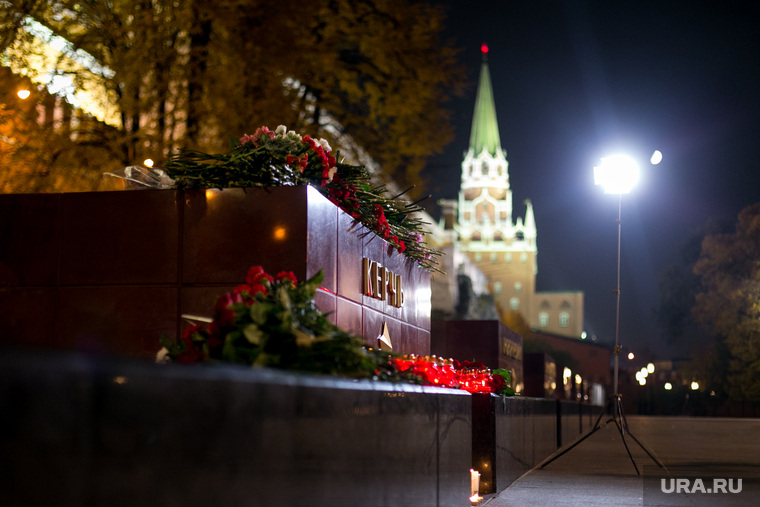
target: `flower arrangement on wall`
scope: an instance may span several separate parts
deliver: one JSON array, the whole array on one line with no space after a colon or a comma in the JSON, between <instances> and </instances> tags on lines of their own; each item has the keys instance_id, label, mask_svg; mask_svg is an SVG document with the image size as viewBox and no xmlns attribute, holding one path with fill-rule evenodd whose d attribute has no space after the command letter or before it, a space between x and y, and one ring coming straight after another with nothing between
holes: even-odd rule
<instances>
[{"instance_id":1,"label":"flower arrangement on wall","mask_svg":"<svg viewBox=\"0 0 760 507\"><path fill-rule=\"evenodd\" d=\"M217 362L267 367L357 378L394 381L461 389L474 393L515 394L507 385L512 378L507 370L491 371L481 363L446 360L434 357L404 356L365 346L360 338L342 330L314 305L314 297L323 279L322 271L306 281L298 282L292 272L282 272L273 276L265 272L261 266L254 266L248 270L245 282L218 298L208 326L193 325L186 328L179 340L175 341L166 336L161 337L162 348L157 357L159 361L187 364Z\"/></svg>"},{"instance_id":2,"label":"flower arrangement on wall","mask_svg":"<svg viewBox=\"0 0 760 507\"><path fill-rule=\"evenodd\" d=\"M385 186L373 184L366 167L339 163L339 153L333 154L332 149L326 140L303 136L280 125L273 131L263 125L251 135L246 134L239 139L230 138L230 152L226 154L208 154L191 150L183 150L169 159L165 168L166 173L178 188L214 188L294 185L312 185L337 206L388 242L396 250L413 259L428 270L436 270L436 258L440 253L424 246L424 224L416 214L423 209L416 203L410 203L399 198L404 194L390 196Z\"/></svg>"}]
</instances>

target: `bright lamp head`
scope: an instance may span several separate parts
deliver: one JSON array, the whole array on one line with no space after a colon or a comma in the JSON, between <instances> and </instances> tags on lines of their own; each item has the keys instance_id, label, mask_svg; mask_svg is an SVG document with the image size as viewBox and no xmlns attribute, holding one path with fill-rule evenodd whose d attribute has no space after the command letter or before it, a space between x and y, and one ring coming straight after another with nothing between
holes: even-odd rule
<instances>
[{"instance_id":1,"label":"bright lamp head","mask_svg":"<svg viewBox=\"0 0 760 507\"><path fill-rule=\"evenodd\" d=\"M595 184L603 187L605 192L611 194L628 194L639 179L639 169L637 163L629 157L624 155L614 155L616 156L605 157L601 159L601 164L594 168L594 174Z\"/></svg>"}]
</instances>

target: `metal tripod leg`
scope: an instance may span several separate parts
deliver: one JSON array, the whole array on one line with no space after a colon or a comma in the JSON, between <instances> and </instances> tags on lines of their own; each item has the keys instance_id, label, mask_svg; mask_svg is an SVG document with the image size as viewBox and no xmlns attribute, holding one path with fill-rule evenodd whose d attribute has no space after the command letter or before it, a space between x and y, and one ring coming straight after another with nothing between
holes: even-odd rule
<instances>
[{"instance_id":1,"label":"metal tripod leg","mask_svg":"<svg viewBox=\"0 0 760 507\"><path fill-rule=\"evenodd\" d=\"M641 475L625 439L625 434L627 430L627 427L622 410L622 405L620 402L619 396L615 396L614 409L615 413L614 421L618 429L625 448L630 459L636 471L637 475ZM623 427L626 427L626 431L624 431Z\"/></svg>"},{"instance_id":2,"label":"metal tripod leg","mask_svg":"<svg viewBox=\"0 0 760 507\"><path fill-rule=\"evenodd\" d=\"M627 433L639 446L660 468L665 468L665 466L654 453L654 452L649 449L630 432L622 407L622 403L617 395L617 404L619 409L620 419L620 425L619 427L625 444L625 440L624 433ZM638 473L638 468L634 464ZM631 459L633 461L632 456Z\"/></svg>"},{"instance_id":3,"label":"metal tripod leg","mask_svg":"<svg viewBox=\"0 0 760 507\"><path fill-rule=\"evenodd\" d=\"M567 448L556 452L539 464L537 468L543 468L561 456L565 454L577 446L600 429L601 429L611 422L614 422L621 436L624 446L631 461L638 475L641 475L626 441L625 436L626 432L637 443L658 466L665 468L663 463L632 434L629 429L622 408L622 404L619 395L615 395L610 398L590 431L580 438ZM603 424L599 424L609 409L611 416Z\"/></svg>"}]
</instances>

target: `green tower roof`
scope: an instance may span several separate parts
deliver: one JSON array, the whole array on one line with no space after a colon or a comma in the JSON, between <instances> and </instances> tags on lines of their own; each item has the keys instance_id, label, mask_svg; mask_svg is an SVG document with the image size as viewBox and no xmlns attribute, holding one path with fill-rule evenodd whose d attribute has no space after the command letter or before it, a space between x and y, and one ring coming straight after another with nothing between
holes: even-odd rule
<instances>
[{"instance_id":1,"label":"green tower roof","mask_svg":"<svg viewBox=\"0 0 760 507\"><path fill-rule=\"evenodd\" d=\"M484 43L482 47L483 56L476 98L475 108L472 123L469 147L477 156L485 147L492 156L501 152L500 139L491 82L486 56L488 49Z\"/></svg>"}]
</instances>

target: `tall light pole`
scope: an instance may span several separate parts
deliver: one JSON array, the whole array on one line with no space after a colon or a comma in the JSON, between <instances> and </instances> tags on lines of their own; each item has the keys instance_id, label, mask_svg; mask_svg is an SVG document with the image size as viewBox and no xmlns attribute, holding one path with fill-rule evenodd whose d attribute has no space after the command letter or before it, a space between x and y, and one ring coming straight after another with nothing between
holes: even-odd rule
<instances>
[{"instance_id":1,"label":"tall light pole","mask_svg":"<svg viewBox=\"0 0 760 507\"><path fill-rule=\"evenodd\" d=\"M619 373L619 355L621 348L619 341L621 278L621 225L622 195L630 192L639 179L639 169L637 163L631 158L625 155L617 155L601 159L601 164L594 168L594 176L595 184L602 187L607 194L618 194L618 216L617 220L618 232L617 255L617 285L614 293L616 297L615 342L613 353L614 366L613 377L613 396L619 397L618 383Z\"/></svg>"},{"instance_id":2,"label":"tall light pole","mask_svg":"<svg viewBox=\"0 0 760 507\"><path fill-rule=\"evenodd\" d=\"M559 450L542 462L537 468L542 468L572 449L594 433L613 421L621 435L623 443L636 471L640 476L640 471L634 460L626 441L626 435L630 436L649 456L659 467L664 468L663 463L643 444L629 431L622 407L621 396L618 391L619 363L619 355L621 347L619 343L620 301L621 255L621 225L622 195L629 193L639 178L639 169L637 163L630 157L623 155L601 158L601 164L594 168L594 176L595 184L603 187L606 194L618 194L618 215L617 219L618 233L617 266L617 285L614 293L616 297L615 334L614 357L613 392L604 408L597 419L592 429L567 448ZM610 416L602 425L601 420L608 411ZM660 163L661 155L656 160L653 154L652 164Z\"/></svg>"}]
</instances>

